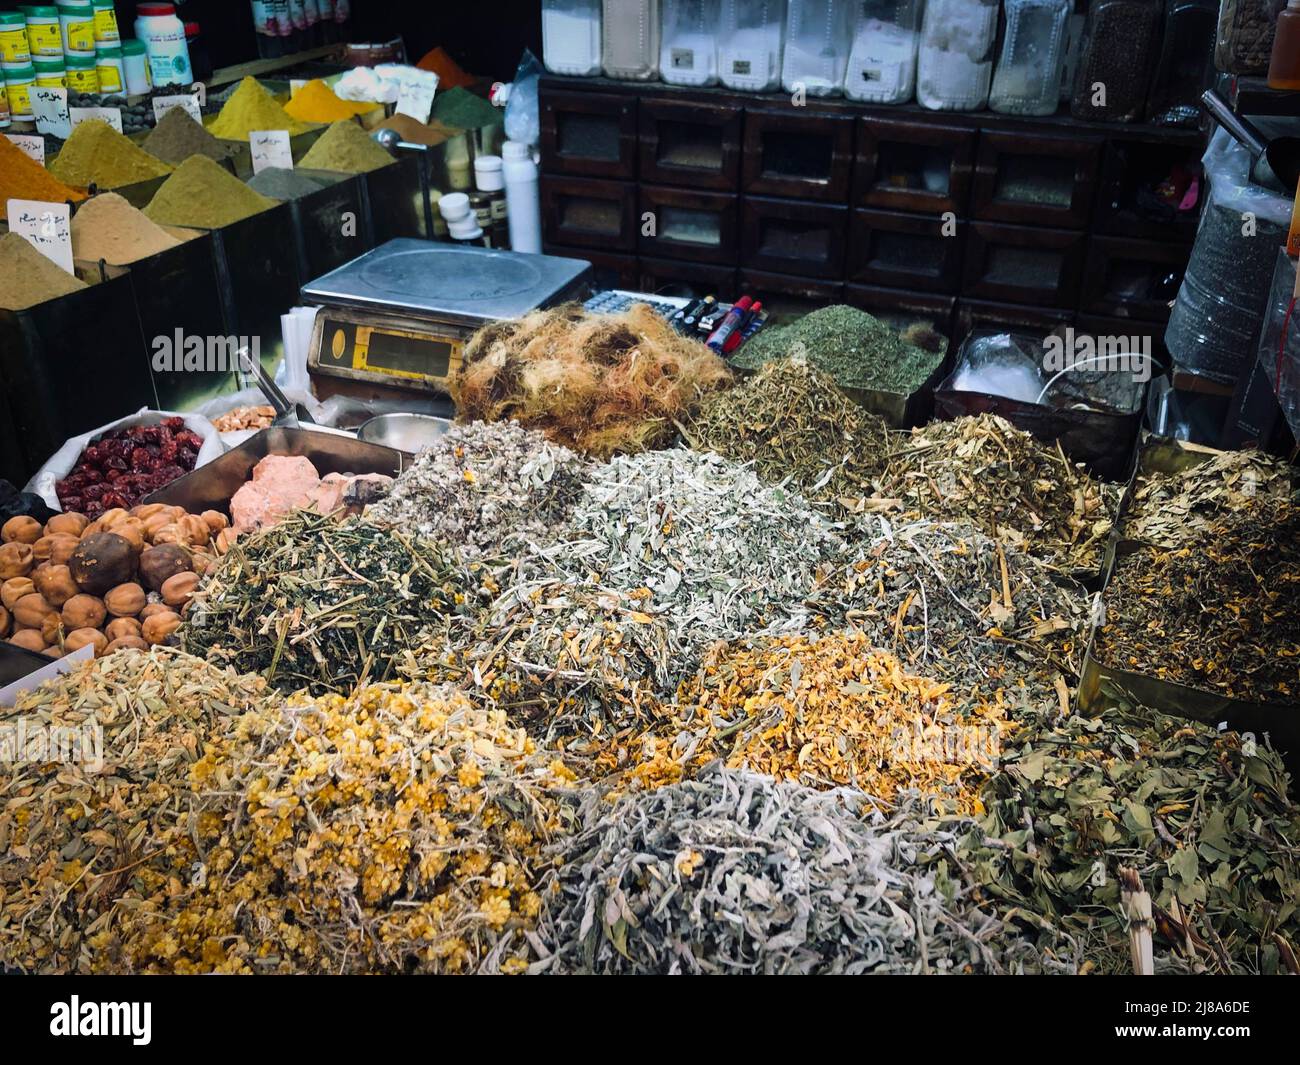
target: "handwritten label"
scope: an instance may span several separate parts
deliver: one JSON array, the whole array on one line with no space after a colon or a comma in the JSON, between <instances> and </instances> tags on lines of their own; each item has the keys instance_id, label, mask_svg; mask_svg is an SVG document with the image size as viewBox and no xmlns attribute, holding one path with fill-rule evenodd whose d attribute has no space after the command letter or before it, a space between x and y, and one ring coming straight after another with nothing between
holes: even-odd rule
<instances>
[{"instance_id":1,"label":"handwritten label","mask_svg":"<svg viewBox=\"0 0 1300 1065\"><path fill-rule=\"evenodd\" d=\"M88 120L100 120L105 122L119 133L123 132L121 109L108 107L73 107L69 109L71 129L75 129L81 123Z\"/></svg>"},{"instance_id":2,"label":"handwritten label","mask_svg":"<svg viewBox=\"0 0 1300 1065\"><path fill-rule=\"evenodd\" d=\"M249 137L252 166L255 175L268 168L293 169L293 160L290 147L290 134L284 130L271 130L269 131L251 131Z\"/></svg>"},{"instance_id":3,"label":"handwritten label","mask_svg":"<svg viewBox=\"0 0 1300 1065\"><path fill-rule=\"evenodd\" d=\"M425 124L429 119L437 85L436 76L415 77L407 75L399 84L396 111Z\"/></svg>"},{"instance_id":4,"label":"handwritten label","mask_svg":"<svg viewBox=\"0 0 1300 1065\"><path fill-rule=\"evenodd\" d=\"M45 142L43 137L34 135L6 134L7 139L30 158L42 165L45 163Z\"/></svg>"},{"instance_id":5,"label":"handwritten label","mask_svg":"<svg viewBox=\"0 0 1300 1065\"><path fill-rule=\"evenodd\" d=\"M66 88L33 86L30 90L29 96L38 132L65 139L71 135L71 124L68 106L68 93Z\"/></svg>"},{"instance_id":6,"label":"handwritten label","mask_svg":"<svg viewBox=\"0 0 1300 1065\"><path fill-rule=\"evenodd\" d=\"M156 121L160 121L168 112L176 108L182 108L197 122L203 122L199 103L195 96L188 94L181 94L155 97L152 102L154 116Z\"/></svg>"},{"instance_id":7,"label":"handwritten label","mask_svg":"<svg viewBox=\"0 0 1300 1065\"><path fill-rule=\"evenodd\" d=\"M18 199L11 199L6 203L10 230L24 237L45 256L68 272L73 274L73 260L70 233L70 208L68 204Z\"/></svg>"}]
</instances>

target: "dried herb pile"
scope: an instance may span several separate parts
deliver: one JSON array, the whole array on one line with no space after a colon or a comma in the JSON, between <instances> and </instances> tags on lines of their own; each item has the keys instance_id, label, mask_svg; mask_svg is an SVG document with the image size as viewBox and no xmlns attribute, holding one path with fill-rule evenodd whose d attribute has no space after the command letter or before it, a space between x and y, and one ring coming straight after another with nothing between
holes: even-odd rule
<instances>
[{"instance_id":1,"label":"dried herb pile","mask_svg":"<svg viewBox=\"0 0 1300 1065\"><path fill-rule=\"evenodd\" d=\"M1135 484L1132 503L1123 530L1125 537L1171 548L1199 538L1216 517L1252 506L1258 500L1270 497L1286 497L1295 493L1295 469L1281 459L1256 450L1221 452L1178 473L1153 472L1140 474Z\"/></svg>"},{"instance_id":2,"label":"dried herb pile","mask_svg":"<svg viewBox=\"0 0 1300 1065\"><path fill-rule=\"evenodd\" d=\"M37 729L102 729L102 767L87 761L0 762L0 965L34 973L91 972L113 967L113 944L140 921L140 913L161 906L180 883L172 878L197 857L190 836L190 768L203 756L208 739L237 716L266 704L268 688L261 678L242 676L161 646L148 651L121 651L86 663L22 695L0 720L16 738L20 720L25 720L25 750L32 752ZM97 743L89 740L80 750L88 754Z\"/></svg>"},{"instance_id":3,"label":"dried herb pile","mask_svg":"<svg viewBox=\"0 0 1300 1065\"><path fill-rule=\"evenodd\" d=\"M364 679L386 680L398 658L428 640L444 639L447 620L465 599L454 574L435 545L357 517L342 521L308 511L294 511L278 524L236 542L195 593L192 612L181 633L187 650L246 672L264 674L271 683L288 692L304 686L313 692L346 691Z\"/></svg>"},{"instance_id":4,"label":"dried herb pile","mask_svg":"<svg viewBox=\"0 0 1300 1065\"><path fill-rule=\"evenodd\" d=\"M909 394L920 388L943 360L943 340L930 330L909 330L908 336L919 343L904 338L886 323L861 310L844 305L832 305L807 314L791 324L763 330L740 348L730 363L740 369L758 369L771 360L800 355L831 376L842 387Z\"/></svg>"},{"instance_id":5,"label":"dried herb pile","mask_svg":"<svg viewBox=\"0 0 1300 1065\"><path fill-rule=\"evenodd\" d=\"M938 878L968 874L982 886L982 900L1049 950L1072 940L1090 970L1131 972L1126 924L1116 876L1121 867L1135 867L1155 903L1157 969L1246 973L1295 972L1295 952L1300 942L1300 810L1287 796L1288 778L1277 752L1232 733L1217 734L1211 727L1116 703L1098 718L1072 716L1058 724L1045 721L1012 734L1002 754L1002 769L983 788L988 815L953 848L959 860L942 859L932 872Z\"/></svg>"},{"instance_id":6,"label":"dried herb pile","mask_svg":"<svg viewBox=\"0 0 1300 1065\"><path fill-rule=\"evenodd\" d=\"M890 812L875 809L860 817L865 797L845 790L821 792L756 774L722 770L700 779L624 797L612 804L594 793L584 802L580 830L556 843L558 893L548 895L537 939L547 954L533 969L566 973L888 973L1001 972L1041 966L1037 952L989 914L976 908L956 878L940 879L925 871L922 861L951 847L957 832L933 828L910 803Z\"/></svg>"},{"instance_id":7,"label":"dried herb pile","mask_svg":"<svg viewBox=\"0 0 1300 1065\"><path fill-rule=\"evenodd\" d=\"M542 845L564 825L561 804L552 792L568 785L568 775L497 711L482 710L448 687L368 685L349 698L333 695L252 712L213 745L192 772L198 799L196 837L204 855L199 870L158 921L137 920L121 950L124 968L136 972L441 973L524 969L527 949L523 933L534 925L541 908Z\"/></svg>"},{"instance_id":8,"label":"dried herb pile","mask_svg":"<svg viewBox=\"0 0 1300 1065\"><path fill-rule=\"evenodd\" d=\"M1300 689L1300 503L1270 497L1212 522L1194 541L1173 550L1147 547L1119 561L1106 594L1107 623L1097 633L1097 654L1107 664L1240 699L1294 704Z\"/></svg>"},{"instance_id":9,"label":"dried herb pile","mask_svg":"<svg viewBox=\"0 0 1300 1065\"><path fill-rule=\"evenodd\" d=\"M871 481L883 468L890 438L884 421L862 410L837 387L833 379L804 358L787 358L766 363L756 375L733 388L709 395L681 432L693 449L712 451L739 462L752 462L756 473L768 483L791 485L810 501L829 505L833 510L860 512L875 493Z\"/></svg>"},{"instance_id":10,"label":"dried herb pile","mask_svg":"<svg viewBox=\"0 0 1300 1065\"><path fill-rule=\"evenodd\" d=\"M993 537L1068 570L1098 570L1119 500L1120 488L1093 479L1085 470L1069 461L1059 447L1046 446L998 416L985 414L931 423L910 433L892 452L889 465L879 484L880 496L896 501L908 516L950 521L968 521Z\"/></svg>"},{"instance_id":11,"label":"dried herb pile","mask_svg":"<svg viewBox=\"0 0 1300 1065\"><path fill-rule=\"evenodd\" d=\"M506 553L509 544L537 544L553 540L580 492L587 462L568 449L549 443L541 432L525 429L514 422L489 423L479 421L456 426L437 440L396 480L388 496L368 509L366 517L433 541L463 561Z\"/></svg>"},{"instance_id":12,"label":"dried herb pile","mask_svg":"<svg viewBox=\"0 0 1300 1065\"><path fill-rule=\"evenodd\" d=\"M515 321L496 322L479 330L465 346L462 365L450 385L461 420L514 421L543 431L552 441L599 458L668 445L677 433L673 422L686 416L708 392L730 385L731 375L725 364L703 344L677 334L662 317L642 304L617 315L590 314L575 304L533 313Z\"/></svg>"}]
</instances>

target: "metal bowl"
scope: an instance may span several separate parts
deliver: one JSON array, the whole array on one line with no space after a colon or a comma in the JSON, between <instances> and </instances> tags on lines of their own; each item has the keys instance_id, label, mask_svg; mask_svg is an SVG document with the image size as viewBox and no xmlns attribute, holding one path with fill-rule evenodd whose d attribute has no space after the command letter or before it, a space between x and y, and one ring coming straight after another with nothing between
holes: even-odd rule
<instances>
[{"instance_id":1,"label":"metal bowl","mask_svg":"<svg viewBox=\"0 0 1300 1065\"><path fill-rule=\"evenodd\" d=\"M438 437L448 432L452 424L448 419L425 414L401 412L379 415L363 423L357 430L357 436L360 440L389 447L410 454L416 454L433 443Z\"/></svg>"}]
</instances>

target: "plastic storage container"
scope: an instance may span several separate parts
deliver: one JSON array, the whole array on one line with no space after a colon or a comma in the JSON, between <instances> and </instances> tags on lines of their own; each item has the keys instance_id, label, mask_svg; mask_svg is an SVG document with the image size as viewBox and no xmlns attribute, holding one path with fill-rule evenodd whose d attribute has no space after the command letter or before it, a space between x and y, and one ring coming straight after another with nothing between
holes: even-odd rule
<instances>
[{"instance_id":1,"label":"plastic storage container","mask_svg":"<svg viewBox=\"0 0 1300 1065\"><path fill-rule=\"evenodd\" d=\"M36 57L32 60L35 73L35 86L42 88L67 88L65 61L62 56L56 57Z\"/></svg>"},{"instance_id":2,"label":"plastic storage container","mask_svg":"<svg viewBox=\"0 0 1300 1065\"><path fill-rule=\"evenodd\" d=\"M542 0L543 61L548 70L557 74L571 76L594 76L601 72L602 17L600 0Z\"/></svg>"},{"instance_id":3,"label":"plastic storage container","mask_svg":"<svg viewBox=\"0 0 1300 1065\"><path fill-rule=\"evenodd\" d=\"M92 55L72 55L65 58L67 86L71 92L96 93L100 92L96 63L96 57Z\"/></svg>"},{"instance_id":4,"label":"plastic storage container","mask_svg":"<svg viewBox=\"0 0 1300 1065\"><path fill-rule=\"evenodd\" d=\"M33 66L27 66L7 68L3 73L9 105L10 114L13 121L33 121L34 115L30 101L30 91L35 81L35 72Z\"/></svg>"},{"instance_id":5,"label":"plastic storage container","mask_svg":"<svg viewBox=\"0 0 1300 1065\"><path fill-rule=\"evenodd\" d=\"M1281 90L1300 90L1300 0L1291 0L1287 8L1279 15L1268 73L1267 81L1270 88Z\"/></svg>"},{"instance_id":6,"label":"plastic storage container","mask_svg":"<svg viewBox=\"0 0 1300 1065\"><path fill-rule=\"evenodd\" d=\"M21 13L5 11L0 13L0 63L11 64L26 64L30 59L30 47L27 35L25 18Z\"/></svg>"},{"instance_id":7,"label":"plastic storage container","mask_svg":"<svg viewBox=\"0 0 1300 1065\"><path fill-rule=\"evenodd\" d=\"M1067 42L1067 24L1073 7L1072 0L1005 0L1005 29L1001 51L992 80L989 107L999 113L1045 116L1054 114L1060 105L1060 86Z\"/></svg>"},{"instance_id":8,"label":"plastic storage container","mask_svg":"<svg viewBox=\"0 0 1300 1065\"><path fill-rule=\"evenodd\" d=\"M1159 42L1159 26L1162 10L1156 0L1098 0L1088 12L1084 42L1070 111L1076 118L1095 121L1134 122L1143 117L1149 80Z\"/></svg>"},{"instance_id":9,"label":"plastic storage container","mask_svg":"<svg viewBox=\"0 0 1300 1065\"><path fill-rule=\"evenodd\" d=\"M987 103L992 72L994 45L997 33L999 5L998 0L929 0L926 6L918 55L917 101L924 107L934 110L979 110Z\"/></svg>"},{"instance_id":10,"label":"plastic storage container","mask_svg":"<svg viewBox=\"0 0 1300 1065\"><path fill-rule=\"evenodd\" d=\"M120 42L120 33L113 0L93 0L91 6L93 11L94 31L94 37L97 44L116 44Z\"/></svg>"},{"instance_id":11,"label":"plastic storage container","mask_svg":"<svg viewBox=\"0 0 1300 1065\"><path fill-rule=\"evenodd\" d=\"M657 76L659 60L660 16L658 0L603 0L603 27L602 62L604 73L611 78L633 80L651 80Z\"/></svg>"},{"instance_id":12,"label":"plastic storage container","mask_svg":"<svg viewBox=\"0 0 1300 1065\"><path fill-rule=\"evenodd\" d=\"M757 92L772 91L780 86L783 45L787 11L785 0L723 0L718 38L718 58L719 80L723 85L736 90Z\"/></svg>"},{"instance_id":13,"label":"plastic storage container","mask_svg":"<svg viewBox=\"0 0 1300 1065\"><path fill-rule=\"evenodd\" d=\"M80 5L66 5L59 8L59 15L64 55L93 55L95 47L94 13L90 3Z\"/></svg>"},{"instance_id":14,"label":"plastic storage container","mask_svg":"<svg viewBox=\"0 0 1300 1065\"><path fill-rule=\"evenodd\" d=\"M844 83L844 95L850 99L885 104L908 102L914 96L918 47L923 11L922 0L864 0L857 10Z\"/></svg>"},{"instance_id":15,"label":"plastic storage container","mask_svg":"<svg viewBox=\"0 0 1300 1065\"><path fill-rule=\"evenodd\" d=\"M2 80L0 80L0 129L10 128L11 122L7 90Z\"/></svg>"},{"instance_id":16,"label":"plastic storage container","mask_svg":"<svg viewBox=\"0 0 1300 1065\"><path fill-rule=\"evenodd\" d=\"M717 84L717 52L715 34L720 24L720 0L662 0L660 75L666 83L693 86Z\"/></svg>"},{"instance_id":17,"label":"plastic storage container","mask_svg":"<svg viewBox=\"0 0 1300 1065\"><path fill-rule=\"evenodd\" d=\"M26 29L31 57L44 57L63 56L63 42L57 6L33 6L25 9L26 19Z\"/></svg>"},{"instance_id":18,"label":"plastic storage container","mask_svg":"<svg viewBox=\"0 0 1300 1065\"><path fill-rule=\"evenodd\" d=\"M810 96L831 96L842 92L848 56L851 9L847 0L790 0L788 12L782 71L782 83L787 92L803 91Z\"/></svg>"},{"instance_id":19,"label":"plastic storage container","mask_svg":"<svg viewBox=\"0 0 1300 1065\"><path fill-rule=\"evenodd\" d=\"M1217 0L1166 0L1161 48L1147 102L1147 119L1157 124L1195 127L1199 122L1201 111L1199 96L1210 82L1218 11Z\"/></svg>"},{"instance_id":20,"label":"plastic storage container","mask_svg":"<svg viewBox=\"0 0 1300 1065\"><path fill-rule=\"evenodd\" d=\"M131 95L142 95L150 92L151 84L146 49L142 41L129 39L121 43L121 48L126 90Z\"/></svg>"},{"instance_id":21,"label":"plastic storage container","mask_svg":"<svg viewBox=\"0 0 1300 1065\"><path fill-rule=\"evenodd\" d=\"M135 26L135 36L145 44L149 63L152 86L189 85L193 81L184 25L176 15L175 5L168 3L144 3L138 5Z\"/></svg>"},{"instance_id":22,"label":"plastic storage container","mask_svg":"<svg viewBox=\"0 0 1300 1065\"><path fill-rule=\"evenodd\" d=\"M1221 0L1215 55L1215 64L1219 70L1236 75L1264 75L1269 67L1279 14L1286 5L1282 0Z\"/></svg>"},{"instance_id":23,"label":"plastic storage container","mask_svg":"<svg viewBox=\"0 0 1300 1065\"><path fill-rule=\"evenodd\" d=\"M125 74L125 66L122 49L118 46L104 45L96 49L96 70L100 92L106 94L122 93L126 87Z\"/></svg>"}]
</instances>

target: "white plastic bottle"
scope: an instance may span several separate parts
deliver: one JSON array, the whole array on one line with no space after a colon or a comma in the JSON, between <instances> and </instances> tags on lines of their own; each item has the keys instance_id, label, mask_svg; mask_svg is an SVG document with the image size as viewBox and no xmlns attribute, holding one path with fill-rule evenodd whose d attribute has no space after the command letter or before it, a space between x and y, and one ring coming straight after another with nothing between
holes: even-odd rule
<instances>
[{"instance_id":1,"label":"white plastic bottle","mask_svg":"<svg viewBox=\"0 0 1300 1065\"><path fill-rule=\"evenodd\" d=\"M548 70L557 74L571 76L595 76L601 72L601 0L542 0L543 61Z\"/></svg>"},{"instance_id":2,"label":"white plastic bottle","mask_svg":"<svg viewBox=\"0 0 1300 1065\"><path fill-rule=\"evenodd\" d=\"M662 0L660 75L666 83L693 86L713 85L717 83L717 42L715 36L720 20L720 0Z\"/></svg>"},{"instance_id":3,"label":"white plastic bottle","mask_svg":"<svg viewBox=\"0 0 1300 1065\"><path fill-rule=\"evenodd\" d=\"M652 80L659 74L659 51L660 21L659 0L603 0L603 33L602 64L604 72L610 78L632 80Z\"/></svg>"},{"instance_id":4,"label":"white plastic bottle","mask_svg":"<svg viewBox=\"0 0 1300 1065\"><path fill-rule=\"evenodd\" d=\"M723 0L718 38L718 59L719 79L723 85L736 90L759 92L770 91L780 87L782 55L786 17L786 0Z\"/></svg>"},{"instance_id":5,"label":"white plastic bottle","mask_svg":"<svg viewBox=\"0 0 1300 1065\"><path fill-rule=\"evenodd\" d=\"M153 85L190 85L193 79L184 25L177 15L173 3L143 3L136 6L137 17L134 25L136 37L145 43Z\"/></svg>"},{"instance_id":6,"label":"white plastic bottle","mask_svg":"<svg viewBox=\"0 0 1300 1065\"><path fill-rule=\"evenodd\" d=\"M509 234L511 249L517 252L540 254L542 249L539 174L530 146L507 140L502 147L503 172L507 202Z\"/></svg>"},{"instance_id":7,"label":"white plastic bottle","mask_svg":"<svg viewBox=\"0 0 1300 1065\"><path fill-rule=\"evenodd\" d=\"M922 106L934 110L978 110L986 106L992 72L994 44L998 26L999 0L927 0L918 55L917 100Z\"/></svg>"},{"instance_id":8,"label":"white plastic bottle","mask_svg":"<svg viewBox=\"0 0 1300 1065\"><path fill-rule=\"evenodd\" d=\"M842 92L849 42L850 6L847 0L790 0L782 72L782 84L786 91L793 93L802 91L811 96L828 96Z\"/></svg>"},{"instance_id":9,"label":"white plastic bottle","mask_svg":"<svg viewBox=\"0 0 1300 1065\"><path fill-rule=\"evenodd\" d=\"M883 104L907 103L914 94L918 46L922 15L922 0L862 0L857 12L844 85L844 94L850 99Z\"/></svg>"}]
</instances>

